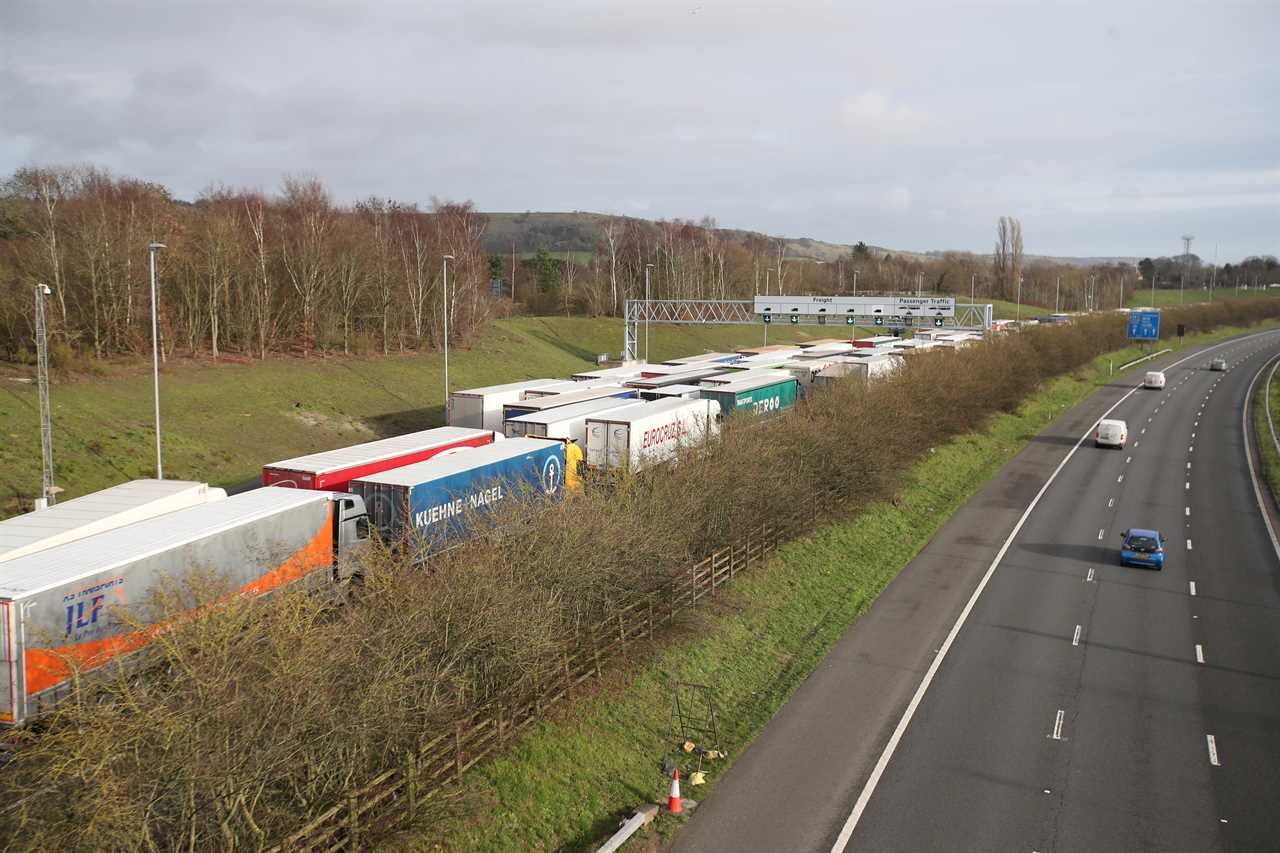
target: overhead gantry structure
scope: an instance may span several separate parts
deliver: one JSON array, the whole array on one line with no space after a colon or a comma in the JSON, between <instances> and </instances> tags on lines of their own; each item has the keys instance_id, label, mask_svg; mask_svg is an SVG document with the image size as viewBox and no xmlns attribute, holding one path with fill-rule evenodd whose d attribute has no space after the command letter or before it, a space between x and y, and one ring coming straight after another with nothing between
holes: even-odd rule
<instances>
[{"instance_id":1,"label":"overhead gantry structure","mask_svg":"<svg viewBox=\"0 0 1280 853\"><path fill-rule=\"evenodd\" d=\"M787 322L794 325L845 325L897 329L927 327L987 333L991 328L994 314L992 304L956 304L954 298L874 294L854 297L838 296L760 296L752 300L627 299L624 306L624 334L623 361L636 359L640 325L655 323L683 325L749 325L776 322Z\"/></svg>"}]
</instances>

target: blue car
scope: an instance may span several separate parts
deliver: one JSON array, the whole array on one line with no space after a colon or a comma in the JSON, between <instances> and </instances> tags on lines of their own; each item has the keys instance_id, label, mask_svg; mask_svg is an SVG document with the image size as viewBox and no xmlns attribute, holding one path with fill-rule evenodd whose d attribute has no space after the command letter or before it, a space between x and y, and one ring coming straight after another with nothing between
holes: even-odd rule
<instances>
[{"instance_id":1,"label":"blue car","mask_svg":"<svg viewBox=\"0 0 1280 853\"><path fill-rule=\"evenodd\" d=\"M1159 531L1147 529L1135 528L1123 531L1120 552L1120 564L1149 567L1159 570L1163 568L1164 554L1164 540Z\"/></svg>"}]
</instances>

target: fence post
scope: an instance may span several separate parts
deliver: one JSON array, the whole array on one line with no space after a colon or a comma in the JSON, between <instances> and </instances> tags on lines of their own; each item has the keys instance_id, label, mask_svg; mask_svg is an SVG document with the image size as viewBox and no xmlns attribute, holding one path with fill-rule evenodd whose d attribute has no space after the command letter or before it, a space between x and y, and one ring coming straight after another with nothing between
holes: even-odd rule
<instances>
[{"instance_id":1,"label":"fence post","mask_svg":"<svg viewBox=\"0 0 1280 853\"><path fill-rule=\"evenodd\" d=\"M409 822L411 823L416 819L417 797L418 757L416 753L410 752L405 772L406 778L407 801Z\"/></svg>"},{"instance_id":2,"label":"fence post","mask_svg":"<svg viewBox=\"0 0 1280 853\"><path fill-rule=\"evenodd\" d=\"M648 638L651 642L654 637L654 597L652 592L647 596L648 600L647 613L648 611Z\"/></svg>"},{"instance_id":3,"label":"fence post","mask_svg":"<svg viewBox=\"0 0 1280 853\"><path fill-rule=\"evenodd\" d=\"M457 780L461 778L463 765L462 738L463 722L460 720L455 723L455 779Z\"/></svg>"},{"instance_id":4,"label":"fence post","mask_svg":"<svg viewBox=\"0 0 1280 853\"><path fill-rule=\"evenodd\" d=\"M358 802L356 795L353 793L347 795L348 817L348 838L349 844L352 849L359 849L358 839L359 835L359 825Z\"/></svg>"},{"instance_id":5,"label":"fence post","mask_svg":"<svg viewBox=\"0 0 1280 853\"><path fill-rule=\"evenodd\" d=\"M595 627L593 624L590 629L592 650L596 677L599 679L602 674L598 640Z\"/></svg>"}]
</instances>

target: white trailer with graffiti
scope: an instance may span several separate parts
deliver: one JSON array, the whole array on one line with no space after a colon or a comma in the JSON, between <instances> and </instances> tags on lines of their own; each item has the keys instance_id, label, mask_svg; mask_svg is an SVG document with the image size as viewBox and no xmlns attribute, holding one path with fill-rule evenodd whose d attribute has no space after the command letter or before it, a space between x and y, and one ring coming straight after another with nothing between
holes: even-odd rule
<instances>
[{"instance_id":1,"label":"white trailer with graffiti","mask_svg":"<svg viewBox=\"0 0 1280 853\"><path fill-rule=\"evenodd\" d=\"M586 422L586 466L592 469L612 471L637 471L673 459L682 448L700 446L720 432L721 407L716 401L700 399L666 399L628 408L602 418L588 418Z\"/></svg>"}]
</instances>

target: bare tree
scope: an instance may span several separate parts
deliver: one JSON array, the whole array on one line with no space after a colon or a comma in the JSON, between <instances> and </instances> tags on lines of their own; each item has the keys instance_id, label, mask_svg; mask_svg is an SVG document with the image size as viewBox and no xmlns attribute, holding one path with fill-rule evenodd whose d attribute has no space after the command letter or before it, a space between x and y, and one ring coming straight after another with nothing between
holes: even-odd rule
<instances>
[{"instance_id":1,"label":"bare tree","mask_svg":"<svg viewBox=\"0 0 1280 853\"><path fill-rule=\"evenodd\" d=\"M289 177L284 180L282 208L284 226L281 243L282 262L291 284L301 303L301 339L304 355L315 345L315 316L318 303L323 297L331 279L332 272L328 263L328 245L334 226L335 215L330 197L319 180L314 178L301 179Z\"/></svg>"},{"instance_id":2,"label":"bare tree","mask_svg":"<svg viewBox=\"0 0 1280 853\"><path fill-rule=\"evenodd\" d=\"M602 231L604 235L609 259L609 274L612 302L612 312L615 316L618 312L618 257L620 240L624 231L623 224L617 217L608 216L602 225Z\"/></svg>"},{"instance_id":3,"label":"bare tree","mask_svg":"<svg viewBox=\"0 0 1280 853\"><path fill-rule=\"evenodd\" d=\"M247 223L252 236L257 273L251 301L253 307L254 327L259 357L265 359L269 343L273 337L274 321L273 292L268 272L269 252L267 241L267 213L265 199L258 193L245 194L243 202Z\"/></svg>"}]
</instances>

